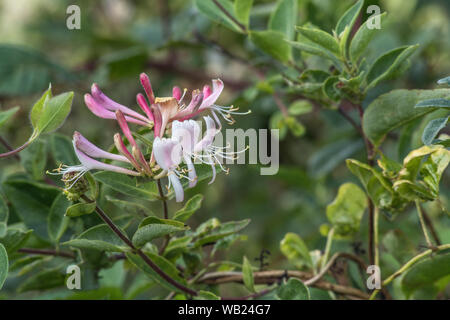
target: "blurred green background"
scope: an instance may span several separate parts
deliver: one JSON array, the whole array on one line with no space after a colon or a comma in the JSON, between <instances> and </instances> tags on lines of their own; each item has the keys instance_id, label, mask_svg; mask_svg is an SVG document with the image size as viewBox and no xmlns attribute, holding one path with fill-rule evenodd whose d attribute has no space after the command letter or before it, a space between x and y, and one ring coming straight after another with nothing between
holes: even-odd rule
<instances>
[{"instance_id":1,"label":"blurred green background","mask_svg":"<svg viewBox=\"0 0 450 320\"><path fill-rule=\"evenodd\" d=\"M81 30L68 30L66 26L66 9L73 1L35 0L1 0L0 5L0 111L20 104L21 109L0 133L14 146L20 146L30 134L28 114L32 104L51 83L55 93L72 90L76 93L70 117L59 131L70 137L75 129L102 148L111 146L113 134L119 130L115 121L98 119L84 106L83 95L89 91L92 83L97 82L105 93L116 101L136 109L135 95L142 91L138 78L140 72L149 73L157 96L169 96L173 84L191 90L210 83L212 78L222 78L226 88L219 101L222 105L234 104L244 111L251 109L251 115L236 117L235 128L269 128L271 117L279 110L264 80L280 73L283 68L253 46L247 38L209 20L200 13L192 1L182 0L127 1L123 0L76 1L81 10ZM230 175L220 174L211 187L204 182L188 192L186 198L201 191L206 197L201 210L192 219L191 225L196 225L214 216L223 221L251 218L251 224L242 232L248 236L247 241L235 244L221 257L240 262L244 254L252 260L264 249L270 250L269 268L289 268L288 264L279 249L279 242L287 232L297 233L306 241L310 249L323 248L326 240L318 231L320 225L326 222L325 208L334 198L340 184L350 181L358 183L345 166L344 158L352 157L361 160L365 158L364 148L353 128L336 112L315 107L313 112L298 118L306 128L306 134L299 138L288 132L280 143L280 170L276 176L260 176L258 165L230 165ZM370 55L366 57L370 62L381 53L400 45L419 43L420 47L411 60L411 65L405 76L377 87L368 94L371 98L395 88L436 88L436 80L450 74L450 39L449 16L450 2L446 0L385 0L381 1L366 1L366 5L376 4L390 16L371 45ZM309 22L330 32L338 19L354 1L314 0L299 0L299 24ZM449 207L450 182L448 169L441 185L442 202L429 204L426 209L435 221L443 242L450 242L450 234L443 232L450 224L447 214L440 209ZM401 228L415 244L423 242L415 215L404 212L393 223L383 218L380 232ZM420 120L413 130L413 143L402 150L397 148L400 132L394 132L383 146L383 152L400 161L409 150L421 145L420 138L424 121ZM255 0L251 18L252 29L263 29L274 6L274 1ZM354 242L336 241L333 250L353 251L351 247L366 246L367 222L363 220L361 230ZM1 160L0 179L20 169L12 160ZM222 292L245 292L236 285L223 285ZM281 97L287 105L296 100L295 95L287 93ZM312 59L307 65L320 68L320 62ZM171 202L169 209L173 212L181 206ZM161 210L159 203L155 203L153 211ZM55 166L49 159L47 170ZM262 69L266 77L258 76Z\"/></svg>"}]
</instances>

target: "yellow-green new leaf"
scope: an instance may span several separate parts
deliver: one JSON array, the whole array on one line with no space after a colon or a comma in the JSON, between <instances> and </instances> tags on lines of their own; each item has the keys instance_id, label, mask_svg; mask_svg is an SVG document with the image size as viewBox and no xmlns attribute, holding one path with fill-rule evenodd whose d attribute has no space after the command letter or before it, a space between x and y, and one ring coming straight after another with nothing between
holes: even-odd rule
<instances>
[{"instance_id":1,"label":"yellow-green new leaf","mask_svg":"<svg viewBox=\"0 0 450 320\"><path fill-rule=\"evenodd\" d=\"M328 219L335 229L336 234L342 236L351 236L359 230L360 222L367 205L367 199L365 193L356 185L352 183L345 183L339 187L338 193L334 201L327 206L326 213Z\"/></svg>"},{"instance_id":2,"label":"yellow-green new leaf","mask_svg":"<svg viewBox=\"0 0 450 320\"><path fill-rule=\"evenodd\" d=\"M252 267L248 259L244 256L243 261L242 274L243 272L243 281L245 286L249 291L254 292L255 292L254 283L254 279Z\"/></svg>"},{"instance_id":3,"label":"yellow-green new leaf","mask_svg":"<svg viewBox=\"0 0 450 320\"><path fill-rule=\"evenodd\" d=\"M61 126L70 112L74 93L72 92L66 92L68 93L63 93L50 99L44 104L37 121L35 129L41 134L52 132Z\"/></svg>"}]
</instances>

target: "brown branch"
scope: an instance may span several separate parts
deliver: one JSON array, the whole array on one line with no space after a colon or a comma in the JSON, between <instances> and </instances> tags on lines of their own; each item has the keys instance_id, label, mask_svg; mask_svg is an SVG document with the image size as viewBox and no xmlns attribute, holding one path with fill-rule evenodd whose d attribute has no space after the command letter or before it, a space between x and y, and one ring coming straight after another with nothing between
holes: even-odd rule
<instances>
[{"instance_id":1,"label":"brown branch","mask_svg":"<svg viewBox=\"0 0 450 320\"><path fill-rule=\"evenodd\" d=\"M0 135L0 143L7 149L5 150L12 151L14 150L10 144L2 137ZM14 154L14 157L17 159L15 160L20 160L20 156L18 154Z\"/></svg>"},{"instance_id":2,"label":"brown branch","mask_svg":"<svg viewBox=\"0 0 450 320\"><path fill-rule=\"evenodd\" d=\"M159 194L160 197L163 205L163 213L164 219L168 219L169 218L168 213L168 208L166 198L163 191L161 183L161 179L159 179L158 178L157 183ZM164 241L160 249L159 248L159 253L160 255L164 253L165 249L167 246L170 240L170 236L168 235L167 234L164 238Z\"/></svg>"},{"instance_id":3,"label":"brown branch","mask_svg":"<svg viewBox=\"0 0 450 320\"><path fill-rule=\"evenodd\" d=\"M270 271L262 271L254 272L254 276L255 284L271 284L279 282L283 277L291 278L297 278L303 281L310 279L314 276L311 273L293 270L288 271L284 270L272 270ZM199 279L198 278L197 283L212 284L221 284L234 282L239 283L243 283L243 276L241 272L212 272L204 275ZM325 290L329 290L337 293L363 299L368 299L369 295L355 288L349 287L320 280L311 285L314 287Z\"/></svg>"},{"instance_id":4,"label":"brown branch","mask_svg":"<svg viewBox=\"0 0 450 320\"><path fill-rule=\"evenodd\" d=\"M18 248L18 252L30 254L42 255L46 255L63 257L73 259L77 258L76 257L75 253L65 251L61 251L50 249L44 249L24 248L20 248L19 250Z\"/></svg>"},{"instance_id":5,"label":"brown branch","mask_svg":"<svg viewBox=\"0 0 450 320\"><path fill-rule=\"evenodd\" d=\"M431 234L435 242L438 246L442 244L441 240L440 239L434 226L430 217L427 213L425 209L422 206L422 213L425 223L430 231Z\"/></svg>"}]
</instances>

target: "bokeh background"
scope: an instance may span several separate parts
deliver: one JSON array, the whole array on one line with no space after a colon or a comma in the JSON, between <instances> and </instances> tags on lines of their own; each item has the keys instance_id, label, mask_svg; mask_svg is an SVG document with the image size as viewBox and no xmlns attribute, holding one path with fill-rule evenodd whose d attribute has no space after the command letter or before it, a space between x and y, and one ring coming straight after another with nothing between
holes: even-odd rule
<instances>
[{"instance_id":1,"label":"bokeh background","mask_svg":"<svg viewBox=\"0 0 450 320\"><path fill-rule=\"evenodd\" d=\"M225 105L234 104L244 111L251 109L251 115L236 117L235 128L271 128L274 118L279 111L267 79L278 76L283 68L252 45L245 36L235 33L202 15L191 0L131 1L120 0L76 1L81 10L81 30L68 30L66 26L66 9L73 1L57 0L0 0L0 111L18 105L22 108L0 133L14 146L20 146L31 133L28 116L32 104L51 83L55 93L72 90L75 94L72 112L59 132L70 137L75 129L98 145L107 148L119 126L113 121L99 120L84 106L83 96L96 81L105 93L118 102L136 109L135 95L142 91L138 78L140 72L149 73L157 96L169 96L173 85L191 89L200 88L214 78L222 78L226 88L218 103ZM244 232L248 240L233 245L231 249L221 254L226 260L241 261L243 254L253 260L264 248L272 252L267 261L270 268L290 268L279 248L280 241L287 232L296 232L306 241L310 249L323 249L326 239L318 230L326 221L325 208L334 198L340 184L350 181L358 183L345 166L344 158L352 157L361 160L365 158L364 147L353 128L336 112L315 106L313 111L298 118L307 130L300 138L285 129L280 144L280 169L276 176L260 176L259 165L230 165L230 175L220 174L210 187L205 181L189 192L187 196L200 192L206 195L202 209L193 216L191 224L196 225L214 216L223 221L251 218L251 223ZM436 80L450 75L450 2L446 0L385 0L381 1L366 1L366 5L376 4L390 16L371 45L370 54L366 57L370 62L381 53L398 46L417 43L421 46L412 58L410 67L403 77L380 86L371 92L369 99L394 88L436 88ZM299 0L298 24L309 22L330 32L338 19L354 1L314 0ZM426 208L436 225L443 242L450 242L448 213L450 188L448 169L441 185L442 202L429 204ZM383 146L385 153L400 161L411 148L419 146L424 121L415 124L411 132L413 144L405 146L398 142L402 133L394 132ZM393 222L383 219L380 230L399 229L414 245L422 241L415 215L404 212ZM251 18L252 29L264 29L275 2L270 0L255 0ZM348 241L335 241L333 251L366 248L366 216L360 232L350 247ZM19 169L13 160L1 160L0 179ZM286 84L277 88L286 106L297 100L296 96L286 91ZM243 292L239 286L230 284L221 289L227 294ZM320 67L321 62L311 59L307 65ZM170 211L174 212L180 205L170 202ZM155 203L153 210L161 210L159 203ZM54 165L49 158L47 170Z\"/></svg>"}]
</instances>

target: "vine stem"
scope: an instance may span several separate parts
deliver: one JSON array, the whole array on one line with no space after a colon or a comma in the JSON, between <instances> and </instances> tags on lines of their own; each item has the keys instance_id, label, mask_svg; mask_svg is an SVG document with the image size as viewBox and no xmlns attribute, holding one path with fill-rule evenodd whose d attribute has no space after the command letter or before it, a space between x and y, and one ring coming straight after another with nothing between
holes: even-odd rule
<instances>
[{"instance_id":1,"label":"vine stem","mask_svg":"<svg viewBox=\"0 0 450 320\"><path fill-rule=\"evenodd\" d=\"M418 200L416 200L415 203L417 210L421 226L423 232L428 246L429 248L433 248L434 247L430 239L425 222L420 204Z\"/></svg>"},{"instance_id":2,"label":"vine stem","mask_svg":"<svg viewBox=\"0 0 450 320\"><path fill-rule=\"evenodd\" d=\"M65 251L61 251L50 249L43 249L25 248L21 248L16 251L23 253L40 255L44 255L57 256L68 258L75 259L76 257L74 253Z\"/></svg>"},{"instance_id":3,"label":"vine stem","mask_svg":"<svg viewBox=\"0 0 450 320\"><path fill-rule=\"evenodd\" d=\"M96 205L96 212L99 216L110 228L118 237L136 253L140 256L147 265L151 268L160 276L169 283L187 294L193 296L197 296L197 291L189 288L179 283L173 279L161 269L140 249L135 247L128 237L119 229L109 217L100 207ZM83 195L82 198L87 202L92 202L91 199Z\"/></svg>"},{"instance_id":4,"label":"vine stem","mask_svg":"<svg viewBox=\"0 0 450 320\"><path fill-rule=\"evenodd\" d=\"M386 286L396 278L413 266L416 263L422 259L430 255L434 252L442 251L448 249L450 249L450 244L444 244L446 245L442 245L432 248L434 249L429 249L411 259L406 263L399 269L385 280L382 282L382 286ZM371 300L375 299L375 298L380 290L376 288L373 292L369 299Z\"/></svg>"},{"instance_id":5,"label":"vine stem","mask_svg":"<svg viewBox=\"0 0 450 320\"><path fill-rule=\"evenodd\" d=\"M319 274L325 269L329 254L331 250L332 243L334 234L334 228L331 228L328 233L327 238L324 255L322 259L321 264L320 272Z\"/></svg>"},{"instance_id":6,"label":"vine stem","mask_svg":"<svg viewBox=\"0 0 450 320\"><path fill-rule=\"evenodd\" d=\"M163 213L164 219L168 219L169 218L168 213L168 207L165 195L164 194L161 183L161 179L158 179L157 182L158 189L159 193L163 206ZM159 250L159 254L163 254L170 240L170 236L168 235L167 235L164 237L164 241L162 245Z\"/></svg>"},{"instance_id":7,"label":"vine stem","mask_svg":"<svg viewBox=\"0 0 450 320\"><path fill-rule=\"evenodd\" d=\"M373 214L374 222L373 224L374 228L374 261L375 265L380 266L379 261L379 211L378 207L375 206L374 209L374 216Z\"/></svg>"},{"instance_id":8,"label":"vine stem","mask_svg":"<svg viewBox=\"0 0 450 320\"><path fill-rule=\"evenodd\" d=\"M30 140L26 142L21 146L15 149L9 151L5 153L2 153L0 154L0 158L5 158L11 156L16 156L17 154L18 153L24 149L29 145L31 141Z\"/></svg>"}]
</instances>

